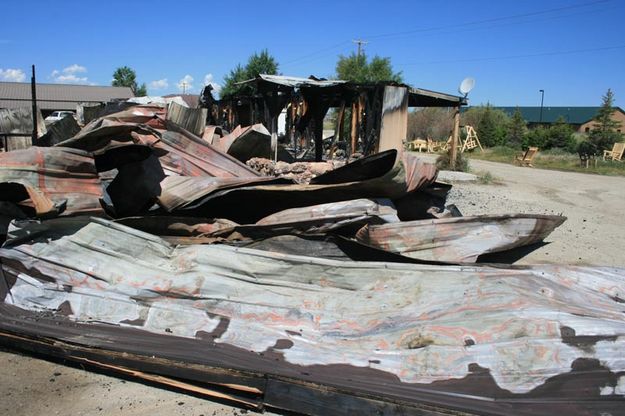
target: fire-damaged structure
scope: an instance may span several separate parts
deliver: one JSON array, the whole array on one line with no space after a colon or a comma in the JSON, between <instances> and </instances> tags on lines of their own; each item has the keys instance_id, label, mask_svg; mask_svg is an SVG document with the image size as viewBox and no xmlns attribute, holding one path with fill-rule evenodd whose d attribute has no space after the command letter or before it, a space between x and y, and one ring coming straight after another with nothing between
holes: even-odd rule
<instances>
[{"instance_id":1,"label":"fire-damaged structure","mask_svg":"<svg viewBox=\"0 0 625 416\"><path fill-rule=\"evenodd\" d=\"M250 125L261 123L268 127L272 134L272 148L274 156L277 148L277 126L279 114L285 111L286 133L285 141L296 151L314 143L316 161L321 161L323 154L323 121L330 108L335 108L337 122L331 146L343 145L349 155L357 152L364 155L368 155L393 148L399 150L403 145L407 129L408 107L459 107L466 104L465 98L417 88L393 82L357 83L340 80L331 80L260 74L257 78L244 82L254 86L241 95L228 97L220 101L216 109L218 123L231 129L238 125ZM206 99L207 104L214 101Z\"/></svg>"},{"instance_id":2,"label":"fire-damaged structure","mask_svg":"<svg viewBox=\"0 0 625 416\"><path fill-rule=\"evenodd\" d=\"M54 357L231 402L258 411L269 408L310 415L393 414L412 415L475 414L503 415L620 414L625 404L625 269L554 265L520 266L509 263L542 242L565 217L532 214L464 217L445 202L451 185L437 181L437 167L391 148L385 151L386 126L395 126L394 112L383 113L378 137L367 146L380 151L296 183L287 176L265 176L212 144L224 138L215 126L204 127L202 137L181 126L201 130L197 114L179 108L137 105L92 121L72 137L51 147L34 147L0 154L0 272L0 344ZM401 109L411 99L394 85L384 87L380 105ZM322 94L307 101L325 107Z\"/></svg>"}]
</instances>

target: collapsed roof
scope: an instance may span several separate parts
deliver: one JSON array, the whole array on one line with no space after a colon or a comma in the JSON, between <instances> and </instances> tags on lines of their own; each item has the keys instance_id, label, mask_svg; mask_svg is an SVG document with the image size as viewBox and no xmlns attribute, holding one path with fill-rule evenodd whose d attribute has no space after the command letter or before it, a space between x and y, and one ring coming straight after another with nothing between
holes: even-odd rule
<instances>
[{"instance_id":1,"label":"collapsed roof","mask_svg":"<svg viewBox=\"0 0 625 416\"><path fill-rule=\"evenodd\" d=\"M137 106L94 120L73 137L52 147L37 147L0 154L0 233L7 239L0 250L0 344L56 357L233 402L256 411L268 407L306 414L525 414L530 415L620 413L625 398L625 319L623 312L625 269L553 265L525 266L488 262L487 255L500 254L499 262L510 261L538 244L566 219L561 216L521 215L462 217L444 202L451 186L437 181L436 167L392 149L350 162L298 183L284 177L265 176L210 144L217 129L208 127L209 137L195 135L168 119L168 108Z\"/></svg>"}]
</instances>

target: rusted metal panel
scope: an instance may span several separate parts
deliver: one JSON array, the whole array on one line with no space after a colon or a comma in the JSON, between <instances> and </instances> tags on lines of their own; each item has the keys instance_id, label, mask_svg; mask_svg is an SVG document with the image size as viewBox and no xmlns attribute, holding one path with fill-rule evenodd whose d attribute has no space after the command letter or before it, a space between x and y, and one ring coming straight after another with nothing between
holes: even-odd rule
<instances>
[{"instance_id":1,"label":"rusted metal panel","mask_svg":"<svg viewBox=\"0 0 625 416\"><path fill-rule=\"evenodd\" d=\"M402 406L428 405L482 414L552 414L557 410L578 415L623 408L625 389L625 321L622 296L625 291L625 269L590 267L539 266L516 268L477 266L443 266L330 260L218 245L173 246L152 235L98 218L68 230L58 220L46 221L36 230L14 229L11 240L0 252L3 277L0 331L82 346L88 352L116 351L199 364L262 375L297 386L303 383L356 397L367 397ZM316 394L313 404L332 410L332 400Z\"/></svg>"},{"instance_id":2,"label":"rusted metal panel","mask_svg":"<svg viewBox=\"0 0 625 416\"><path fill-rule=\"evenodd\" d=\"M202 217L225 218L241 223L253 223L268 215L287 209L319 204L363 198L395 198L405 195L409 182L417 183L418 179L406 179L406 173L402 163L395 163L397 156L395 149L361 159L312 179L310 184L299 184L261 183L220 190L209 188L202 190L202 186L193 186L196 191L189 194L186 201L181 201L179 208L174 211L177 215L185 215ZM195 179L191 178L188 183L196 182L200 183L203 179Z\"/></svg>"},{"instance_id":3,"label":"rusted metal panel","mask_svg":"<svg viewBox=\"0 0 625 416\"><path fill-rule=\"evenodd\" d=\"M101 154L111 147L126 143L143 144L152 147L161 151L161 164L167 174L189 176L244 177L259 177L258 173L233 157L218 150L207 143L201 138L161 118L163 109L146 106L136 106L121 112L95 120L80 131L76 136L58 145L85 150Z\"/></svg>"},{"instance_id":4,"label":"rusted metal panel","mask_svg":"<svg viewBox=\"0 0 625 416\"><path fill-rule=\"evenodd\" d=\"M162 192L159 198L159 204L169 212L184 208L199 199L216 192L239 187L248 186L261 183L284 183L289 181L287 181L271 177L245 177L241 178L235 177L188 176L173 176L165 177L161 183Z\"/></svg>"},{"instance_id":5,"label":"rusted metal panel","mask_svg":"<svg viewBox=\"0 0 625 416\"><path fill-rule=\"evenodd\" d=\"M99 200L104 195L93 157L88 153L80 150L56 147L50 148L32 147L27 149L4 153L0 153L0 189L0 200L18 203L28 203L28 196L21 199L19 189L15 189L15 185L26 188L59 206L63 206L63 212L68 215L79 214L94 214L98 215L103 213ZM32 200L36 211L46 210ZM49 205L45 201L39 200L40 204ZM29 192L31 200L34 194Z\"/></svg>"},{"instance_id":6,"label":"rusted metal panel","mask_svg":"<svg viewBox=\"0 0 625 416\"><path fill-rule=\"evenodd\" d=\"M540 242L565 221L567 217L550 215L517 214L519 215L501 215L495 216L487 215L401 222L397 223L365 226L358 232L356 239L362 242L389 251L418 259L453 262L475 262L480 255L508 250Z\"/></svg>"},{"instance_id":7,"label":"rusted metal panel","mask_svg":"<svg viewBox=\"0 0 625 416\"><path fill-rule=\"evenodd\" d=\"M167 108L167 120L196 135L200 136L204 131L208 110L204 108L188 108L174 102L170 102Z\"/></svg>"},{"instance_id":8,"label":"rusted metal panel","mask_svg":"<svg viewBox=\"0 0 625 416\"><path fill-rule=\"evenodd\" d=\"M435 182L438 175L438 170L434 164L428 163L410 153L404 152L402 156L402 160L405 171L407 186L406 193L411 193Z\"/></svg>"},{"instance_id":9,"label":"rusted metal panel","mask_svg":"<svg viewBox=\"0 0 625 416\"><path fill-rule=\"evenodd\" d=\"M0 109L0 139L4 139L3 145L6 151L11 151L29 148L32 144L33 120L33 110L29 107L22 107L13 109L8 108L4 109ZM41 113L37 108L37 127L38 137L46 133L46 127ZM16 136L15 133L25 133L25 136ZM10 134L4 138L3 134Z\"/></svg>"}]
</instances>

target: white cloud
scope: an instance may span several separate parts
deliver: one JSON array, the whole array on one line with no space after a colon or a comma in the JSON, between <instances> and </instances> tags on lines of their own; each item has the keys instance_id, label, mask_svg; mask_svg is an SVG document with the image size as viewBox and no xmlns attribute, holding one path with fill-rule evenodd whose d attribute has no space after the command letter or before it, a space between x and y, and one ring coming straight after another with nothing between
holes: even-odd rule
<instances>
[{"instance_id":1,"label":"white cloud","mask_svg":"<svg viewBox=\"0 0 625 416\"><path fill-rule=\"evenodd\" d=\"M53 82L57 83L74 84L90 84L88 77L84 76L78 76L75 74L83 73L87 73L87 68L78 64L74 64L64 68L60 71L55 69L52 72L50 76Z\"/></svg>"},{"instance_id":2,"label":"white cloud","mask_svg":"<svg viewBox=\"0 0 625 416\"><path fill-rule=\"evenodd\" d=\"M157 90L161 90L167 88L169 85L167 78L157 80L150 82L149 87L150 89Z\"/></svg>"},{"instance_id":3,"label":"white cloud","mask_svg":"<svg viewBox=\"0 0 625 416\"><path fill-rule=\"evenodd\" d=\"M216 93L220 92L222 88L220 84L214 82L214 79L213 74L209 73L205 75L204 80L204 85L211 85Z\"/></svg>"},{"instance_id":4,"label":"white cloud","mask_svg":"<svg viewBox=\"0 0 625 416\"><path fill-rule=\"evenodd\" d=\"M188 92L192 90L193 88L193 84L194 78L190 75L186 74L178 83L177 86L180 91L184 91Z\"/></svg>"},{"instance_id":5,"label":"white cloud","mask_svg":"<svg viewBox=\"0 0 625 416\"><path fill-rule=\"evenodd\" d=\"M87 83L89 78L85 77L77 77L77 76L73 74L68 74L70 75L59 75L55 77L53 77L54 81L58 83L77 84Z\"/></svg>"},{"instance_id":6,"label":"white cloud","mask_svg":"<svg viewBox=\"0 0 625 416\"><path fill-rule=\"evenodd\" d=\"M87 72L87 71L86 67L76 64L74 64L70 66L63 69L63 73L68 74L83 73Z\"/></svg>"},{"instance_id":7,"label":"white cloud","mask_svg":"<svg viewBox=\"0 0 625 416\"><path fill-rule=\"evenodd\" d=\"M0 80L4 81L15 82L23 82L26 77L25 73L20 69L13 69L9 68L5 69L0 68Z\"/></svg>"}]
</instances>

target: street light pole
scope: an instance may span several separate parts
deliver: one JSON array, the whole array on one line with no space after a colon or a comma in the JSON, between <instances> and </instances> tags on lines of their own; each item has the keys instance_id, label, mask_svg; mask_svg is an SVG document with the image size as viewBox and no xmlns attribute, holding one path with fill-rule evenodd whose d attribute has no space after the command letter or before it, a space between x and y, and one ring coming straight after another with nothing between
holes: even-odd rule
<instances>
[{"instance_id":1,"label":"street light pole","mask_svg":"<svg viewBox=\"0 0 625 416\"><path fill-rule=\"evenodd\" d=\"M543 111L544 95L544 91L545 90L541 89L539 91L541 94L541 103L540 110L539 123L542 124L543 116Z\"/></svg>"}]
</instances>

